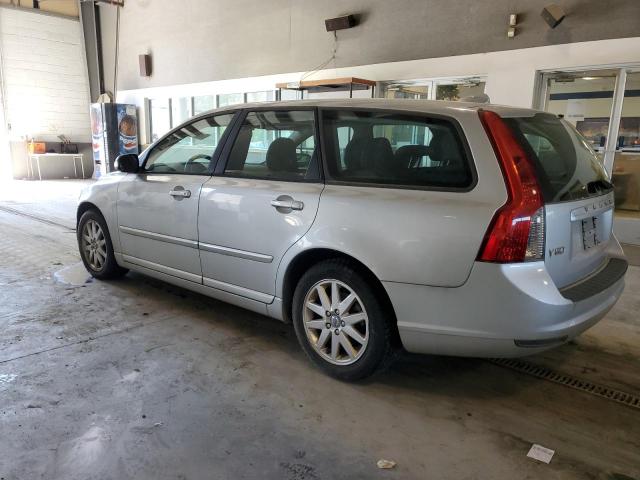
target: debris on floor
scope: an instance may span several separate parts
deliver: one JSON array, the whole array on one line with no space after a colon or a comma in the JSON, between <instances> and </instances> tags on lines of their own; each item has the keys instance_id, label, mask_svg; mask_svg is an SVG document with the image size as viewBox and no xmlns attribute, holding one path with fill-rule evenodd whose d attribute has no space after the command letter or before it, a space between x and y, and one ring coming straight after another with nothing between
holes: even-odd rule
<instances>
[{"instance_id":1,"label":"debris on floor","mask_svg":"<svg viewBox=\"0 0 640 480\"><path fill-rule=\"evenodd\" d=\"M377 467L380 469L392 469L396 466L396 462L391 460L381 459L377 461Z\"/></svg>"},{"instance_id":2,"label":"debris on floor","mask_svg":"<svg viewBox=\"0 0 640 480\"><path fill-rule=\"evenodd\" d=\"M549 449L537 444L533 444L527 455L529 457L542 462L549 464L554 454L554 450Z\"/></svg>"}]
</instances>

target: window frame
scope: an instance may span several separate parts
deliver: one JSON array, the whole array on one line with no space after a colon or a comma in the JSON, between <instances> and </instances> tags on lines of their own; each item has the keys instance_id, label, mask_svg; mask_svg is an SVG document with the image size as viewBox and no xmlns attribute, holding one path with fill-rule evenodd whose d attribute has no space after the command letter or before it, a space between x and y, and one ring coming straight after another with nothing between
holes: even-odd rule
<instances>
[{"instance_id":1,"label":"window frame","mask_svg":"<svg viewBox=\"0 0 640 480\"><path fill-rule=\"evenodd\" d=\"M147 175L183 175L212 176L220 157L221 152L226 145L230 132L237 122L239 111L238 109L228 109L213 113L209 111L198 115L189 119L181 124L173 128L147 148L140 156L140 173ZM217 145L212 153L208 169L204 172L160 172L146 171L146 166L150 156L154 150L163 140L182 128L210 117L222 116L220 115L232 115L231 121L223 133Z\"/></svg>"},{"instance_id":2,"label":"window frame","mask_svg":"<svg viewBox=\"0 0 640 480\"><path fill-rule=\"evenodd\" d=\"M465 193L474 190L478 182L478 176L474 158L463 129L458 120L450 116L426 112L381 108L377 108L338 106L330 106L326 107L318 107L318 114L321 144L328 150L327 138L330 133L324 121L324 112L335 111L358 112L377 114L385 114L409 117L415 117L423 122L427 122L431 119L450 124L454 130L462 148L464 159L467 163L471 177L471 181L467 187L441 186L431 186L409 185L399 183L395 184L368 182L359 182L348 180L339 180L331 177L328 164L329 160L327 155L323 155L323 172L325 184L375 188L397 189L422 191L453 192Z\"/></svg>"},{"instance_id":3,"label":"window frame","mask_svg":"<svg viewBox=\"0 0 640 480\"><path fill-rule=\"evenodd\" d=\"M324 183L324 165L322 152L323 150L320 133L318 108L315 106L284 106L270 104L264 106L249 108L243 108L239 109L237 117L235 121L233 130L229 132L230 140L226 142L212 175L220 177L281 182L304 183ZM242 176L225 173L230 153L234 146L239 132L248 114L254 112L259 112L261 111L309 111L313 113L314 125L313 131L316 154L316 171L317 175L313 178L290 179L282 178L270 178L261 176L243 175ZM312 165L310 162L310 169Z\"/></svg>"}]
</instances>

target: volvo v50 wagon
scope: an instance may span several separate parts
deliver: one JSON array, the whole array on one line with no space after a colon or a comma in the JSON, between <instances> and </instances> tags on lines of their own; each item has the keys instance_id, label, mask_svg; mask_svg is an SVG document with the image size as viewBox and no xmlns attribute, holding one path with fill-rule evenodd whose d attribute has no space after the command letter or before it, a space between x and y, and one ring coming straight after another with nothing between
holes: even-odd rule
<instances>
[{"instance_id":1,"label":"volvo v50 wagon","mask_svg":"<svg viewBox=\"0 0 640 480\"><path fill-rule=\"evenodd\" d=\"M549 113L491 105L403 100L344 100L247 104L203 113L172 130L138 156L124 155L118 158L119 172L107 175L82 193L77 213L79 249L85 266L94 277L107 280L133 270L293 324L300 344L312 361L330 375L349 381L365 377L385 365L400 345L410 352L481 357L524 356L565 343L597 322L615 303L623 291L627 262L612 232L613 190L602 164L583 137L565 120Z\"/></svg>"}]
</instances>

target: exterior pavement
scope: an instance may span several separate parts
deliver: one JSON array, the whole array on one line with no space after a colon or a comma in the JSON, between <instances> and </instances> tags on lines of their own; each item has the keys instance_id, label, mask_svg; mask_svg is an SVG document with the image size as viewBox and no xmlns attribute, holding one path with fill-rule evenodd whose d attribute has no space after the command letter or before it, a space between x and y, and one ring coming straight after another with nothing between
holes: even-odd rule
<instances>
[{"instance_id":1,"label":"exterior pavement","mask_svg":"<svg viewBox=\"0 0 640 480\"><path fill-rule=\"evenodd\" d=\"M27 203L0 201L0 478L5 480L54 479L419 479L578 479L619 480L640 479L640 410L514 372L482 360L405 355L387 371L361 384L344 384L315 371L299 349L291 326L131 273L118 282L91 281L81 266L72 229L78 182L43 182L51 194L31 197ZM640 267L630 267L624 297L603 321L572 343L530 360L596 383L640 395ZM534 442L556 451L550 464L540 463L525 456ZM398 462L394 471L377 470L376 461L383 458ZM32 218L43 215L54 224Z\"/></svg>"}]
</instances>

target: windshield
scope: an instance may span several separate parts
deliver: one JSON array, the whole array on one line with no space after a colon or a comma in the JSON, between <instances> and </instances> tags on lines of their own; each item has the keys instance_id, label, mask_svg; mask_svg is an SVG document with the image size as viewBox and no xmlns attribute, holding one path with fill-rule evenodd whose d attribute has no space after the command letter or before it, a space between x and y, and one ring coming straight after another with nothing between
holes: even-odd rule
<instances>
[{"instance_id":1,"label":"windshield","mask_svg":"<svg viewBox=\"0 0 640 480\"><path fill-rule=\"evenodd\" d=\"M538 113L532 117L504 118L505 122L509 125L534 162L545 200L549 203L576 200L602 194L611 190L612 186L600 160L584 138L570 123L551 114Z\"/></svg>"}]
</instances>

